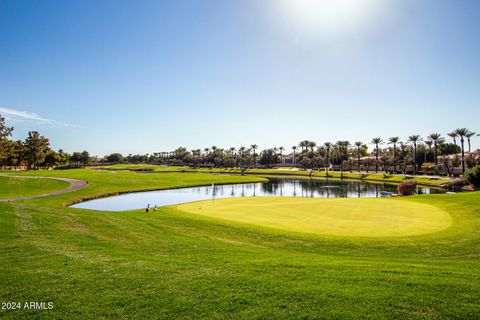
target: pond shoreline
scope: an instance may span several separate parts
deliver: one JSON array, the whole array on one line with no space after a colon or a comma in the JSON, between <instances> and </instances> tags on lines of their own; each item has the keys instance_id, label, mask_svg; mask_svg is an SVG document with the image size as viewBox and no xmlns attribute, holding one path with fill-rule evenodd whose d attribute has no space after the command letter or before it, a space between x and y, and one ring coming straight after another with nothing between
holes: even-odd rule
<instances>
[{"instance_id":1,"label":"pond shoreline","mask_svg":"<svg viewBox=\"0 0 480 320\"><path fill-rule=\"evenodd\" d=\"M389 197L396 194L395 184L375 181L374 182L349 179L297 176L262 175L256 177L265 179L264 181L235 183L227 183L215 184L215 192L219 192L216 198L212 192L213 199L238 197L273 196L283 197L287 196L323 198L374 198ZM160 206L177 204L199 200L210 200L210 183L198 185L169 188L161 188L127 191L100 195L86 199L81 199L68 205L73 208L112 211L118 211L119 201L123 201L122 208L130 206L132 210L144 207L149 203ZM418 186L419 194L442 193L446 190L438 187L430 187ZM139 193L146 194L135 197L116 199L117 203L111 200L107 200L102 203L95 200L104 199ZM75 206L81 203L90 201L97 202L89 206ZM225 186L231 186L232 190L223 190ZM180 192L168 192L176 190ZM204 190L193 190L199 188Z\"/></svg>"}]
</instances>

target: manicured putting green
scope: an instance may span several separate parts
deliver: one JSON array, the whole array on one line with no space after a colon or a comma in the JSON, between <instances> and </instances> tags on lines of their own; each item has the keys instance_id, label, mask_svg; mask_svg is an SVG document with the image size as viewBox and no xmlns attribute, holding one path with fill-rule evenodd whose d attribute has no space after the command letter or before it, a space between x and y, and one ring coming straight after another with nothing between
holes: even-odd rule
<instances>
[{"instance_id":1,"label":"manicured putting green","mask_svg":"<svg viewBox=\"0 0 480 320\"><path fill-rule=\"evenodd\" d=\"M183 204L176 207L182 211L238 222L290 231L326 235L364 237L396 237L420 235L438 232L448 227L451 223L451 218L449 214L436 206L418 203L412 201L389 199L328 199L264 197L241 198L221 199Z\"/></svg>"}]
</instances>

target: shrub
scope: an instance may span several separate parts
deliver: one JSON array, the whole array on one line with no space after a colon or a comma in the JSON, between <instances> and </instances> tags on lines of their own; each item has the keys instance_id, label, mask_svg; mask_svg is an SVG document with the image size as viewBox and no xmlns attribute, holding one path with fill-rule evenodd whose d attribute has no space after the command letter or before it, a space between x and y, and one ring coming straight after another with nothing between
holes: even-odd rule
<instances>
[{"instance_id":1,"label":"shrub","mask_svg":"<svg viewBox=\"0 0 480 320\"><path fill-rule=\"evenodd\" d=\"M469 184L465 179L461 178L456 178L447 183L442 186L446 188L450 191L459 191L465 186Z\"/></svg>"},{"instance_id":2,"label":"shrub","mask_svg":"<svg viewBox=\"0 0 480 320\"><path fill-rule=\"evenodd\" d=\"M415 180L411 179L409 180L407 180L400 183L397 188L397 193L401 196L408 196L416 194L416 191L417 183Z\"/></svg>"},{"instance_id":3,"label":"shrub","mask_svg":"<svg viewBox=\"0 0 480 320\"><path fill-rule=\"evenodd\" d=\"M477 165L475 166L466 172L464 176L466 180L476 188L480 188L480 165Z\"/></svg>"},{"instance_id":4,"label":"shrub","mask_svg":"<svg viewBox=\"0 0 480 320\"><path fill-rule=\"evenodd\" d=\"M74 169L83 168L83 166L79 165L67 165L63 166L55 167L54 170L65 170Z\"/></svg>"}]
</instances>

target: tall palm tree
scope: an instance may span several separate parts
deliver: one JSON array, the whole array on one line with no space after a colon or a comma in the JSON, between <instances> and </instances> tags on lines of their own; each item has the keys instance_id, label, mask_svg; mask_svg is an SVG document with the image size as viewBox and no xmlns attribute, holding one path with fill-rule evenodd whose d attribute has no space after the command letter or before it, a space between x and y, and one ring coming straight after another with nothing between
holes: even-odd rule
<instances>
[{"instance_id":1,"label":"tall palm tree","mask_svg":"<svg viewBox=\"0 0 480 320\"><path fill-rule=\"evenodd\" d=\"M413 158L414 166L414 174L416 174L417 170L417 144L423 139L419 136L421 135L411 135L410 137L409 135L407 142L409 142L413 144L414 150L414 160Z\"/></svg>"},{"instance_id":2,"label":"tall palm tree","mask_svg":"<svg viewBox=\"0 0 480 320\"><path fill-rule=\"evenodd\" d=\"M431 140L426 140L425 143L428 147L428 152L431 153L432 149L433 141ZM427 150L425 150L424 155L424 163L428 162L427 161ZM427 173L427 168L425 165L425 176Z\"/></svg>"},{"instance_id":3,"label":"tall palm tree","mask_svg":"<svg viewBox=\"0 0 480 320\"><path fill-rule=\"evenodd\" d=\"M453 131L447 134L447 135L451 137L452 138L455 145L457 145L457 143L456 138L458 137L458 133L455 131Z\"/></svg>"},{"instance_id":4,"label":"tall palm tree","mask_svg":"<svg viewBox=\"0 0 480 320\"><path fill-rule=\"evenodd\" d=\"M313 153L314 148L316 145L317 144L313 141L308 141L308 143L307 147L310 148L311 152Z\"/></svg>"},{"instance_id":5,"label":"tall palm tree","mask_svg":"<svg viewBox=\"0 0 480 320\"><path fill-rule=\"evenodd\" d=\"M439 133L433 133L428 136L428 138L433 142L434 150L435 164L438 165L438 144L442 142L443 140L443 139Z\"/></svg>"},{"instance_id":6,"label":"tall palm tree","mask_svg":"<svg viewBox=\"0 0 480 320\"><path fill-rule=\"evenodd\" d=\"M358 141L354 144L357 148L357 162L358 172L360 172L360 148L363 147L363 143L359 141Z\"/></svg>"},{"instance_id":7,"label":"tall palm tree","mask_svg":"<svg viewBox=\"0 0 480 320\"><path fill-rule=\"evenodd\" d=\"M283 152L285 149L285 148L281 146L281 147L278 148L278 149L280 153L280 158L282 164L283 162Z\"/></svg>"},{"instance_id":8,"label":"tall palm tree","mask_svg":"<svg viewBox=\"0 0 480 320\"><path fill-rule=\"evenodd\" d=\"M376 160L375 167L376 167L375 171L378 172L378 167L379 149L379 145L382 144L383 144L383 140L380 138L373 138L371 143L375 145L376 155Z\"/></svg>"},{"instance_id":9,"label":"tall palm tree","mask_svg":"<svg viewBox=\"0 0 480 320\"><path fill-rule=\"evenodd\" d=\"M238 149L238 150L241 157L243 157L245 153L246 147L242 146Z\"/></svg>"},{"instance_id":10,"label":"tall palm tree","mask_svg":"<svg viewBox=\"0 0 480 320\"><path fill-rule=\"evenodd\" d=\"M253 151L253 162L255 168L256 166L256 150L258 147L258 145L254 144L252 144L251 147Z\"/></svg>"},{"instance_id":11,"label":"tall palm tree","mask_svg":"<svg viewBox=\"0 0 480 320\"><path fill-rule=\"evenodd\" d=\"M340 153L340 157L344 159L344 160L348 160L348 149L350 145L350 142L348 141L338 141L337 143Z\"/></svg>"},{"instance_id":12,"label":"tall palm tree","mask_svg":"<svg viewBox=\"0 0 480 320\"><path fill-rule=\"evenodd\" d=\"M393 155L394 171L396 174L397 162L397 143L399 143L400 139L399 137L390 137L389 140L388 144L393 144Z\"/></svg>"},{"instance_id":13,"label":"tall palm tree","mask_svg":"<svg viewBox=\"0 0 480 320\"><path fill-rule=\"evenodd\" d=\"M306 147L308 143L308 140L304 140L299 143L299 146L301 149L302 154L304 152Z\"/></svg>"},{"instance_id":14,"label":"tall palm tree","mask_svg":"<svg viewBox=\"0 0 480 320\"><path fill-rule=\"evenodd\" d=\"M432 150L433 141L431 140L426 140L425 143L428 147L429 150L427 151L431 152Z\"/></svg>"},{"instance_id":15,"label":"tall palm tree","mask_svg":"<svg viewBox=\"0 0 480 320\"><path fill-rule=\"evenodd\" d=\"M469 131L465 136L467 138L469 154L471 153L471 141L470 139L477 134L474 132Z\"/></svg>"},{"instance_id":16,"label":"tall palm tree","mask_svg":"<svg viewBox=\"0 0 480 320\"><path fill-rule=\"evenodd\" d=\"M469 132L469 130L465 128L458 128L460 129L456 129L455 132L460 138L461 146L461 151L462 169L462 173L465 173L465 165L464 146L464 138Z\"/></svg>"},{"instance_id":17,"label":"tall palm tree","mask_svg":"<svg viewBox=\"0 0 480 320\"><path fill-rule=\"evenodd\" d=\"M326 162L327 166L330 166L330 152L332 145L330 142L328 142L324 143L324 144L326 151Z\"/></svg>"},{"instance_id":18,"label":"tall palm tree","mask_svg":"<svg viewBox=\"0 0 480 320\"><path fill-rule=\"evenodd\" d=\"M296 152L297 146L292 146L293 154L293 162L295 165L296 161Z\"/></svg>"}]
</instances>

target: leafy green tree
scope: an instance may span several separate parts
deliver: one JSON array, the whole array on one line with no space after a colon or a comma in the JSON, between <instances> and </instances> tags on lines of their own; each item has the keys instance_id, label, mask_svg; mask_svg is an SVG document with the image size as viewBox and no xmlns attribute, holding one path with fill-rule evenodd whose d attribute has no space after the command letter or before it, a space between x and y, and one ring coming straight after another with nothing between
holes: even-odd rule
<instances>
[{"instance_id":1,"label":"leafy green tree","mask_svg":"<svg viewBox=\"0 0 480 320\"><path fill-rule=\"evenodd\" d=\"M112 163L116 163L123 162L123 155L120 153L115 153L108 155L106 158L107 162Z\"/></svg>"},{"instance_id":2,"label":"leafy green tree","mask_svg":"<svg viewBox=\"0 0 480 320\"><path fill-rule=\"evenodd\" d=\"M465 173L465 180L467 181L477 188L480 188L480 165L476 165L470 169Z\"/></svg>"},{"instance_id":3,"label":"leafy green tree","mask_svg":"<svg viewBox=\"0 0 480 320\"><path fill-rule=\"evenodd\" d=\"M439 154L446 155L450 155L457 154L461 153L461 149L458 145L451 143L444 143L446 144L441 144L439 147Z\"/></svg>"},{"instance_id":4,"label":"leafy green tree","mask_svg":"<svg viewBox=\"0 0 480 320\"><path fill-rule=\"evenodd\" d=\"M5 118L0 115L0 163L2 163L8 155L7 149L8 147L8 139L11 135L13 131L13 127L8 127L5 122Z\"/></svg>"},{"instance_id":5,"label":"leafy green tree","mask_svg":"<svg viewBox=\"0 0 480 320\"><path fill-rule=\"evenodd\" d=\"M277 153L272 149L267 149L262 152L261 155L259 162L261 164L267 167L270 167L275 164L279 162L279 157Z\"/></svg>"},{"instance_id":6,"label":"leafy green tree","mask_svg":"<svg viewBox=\"0 0 480 320\"><path fill-rule=\"evenodd\" d=\"M5 118L0 115L0 140L6 139L11 136L11 132L12 133L14 128L12 127L7 127L5 122Z\"/></svg>"},{"instance_id":7,"label":"leafy green tree","mask_svg":"<svg viewBox=\"0 0 480 320\"><path fill-rule=\"evenodd\" d=\"M90 155L88 151L84 150L81 154L81 160L83 164L83 165L87 165L90 161ZM146 158L148 159L148 155Z\"/></svg>"},{"instance_id":8,"label":"leafy green tree","mask_svg":"<svg viewBox=\"0 0 480 320\"><path fill-rule=\"evenodd\" d=\"M18 166L22 164L25 160L25 148L23 142L19 140L15 141L6 139L2 142L4 153L3 159L1 159L1 163L10 166Z\"/></svg>"},{"instance_id":9,"label":"leafy green tree","mask_svg":"<svg viewBox=\"0 0 480 320\"><path fill-rule=\"evenodd\" d=\"M26 139L24 144L28 163L29 163L30 167L36 170L39 166L44 160L47 153L50 149L49 140L40 134L36 131L30 131Z\"/></svg>"}]
</instances>

